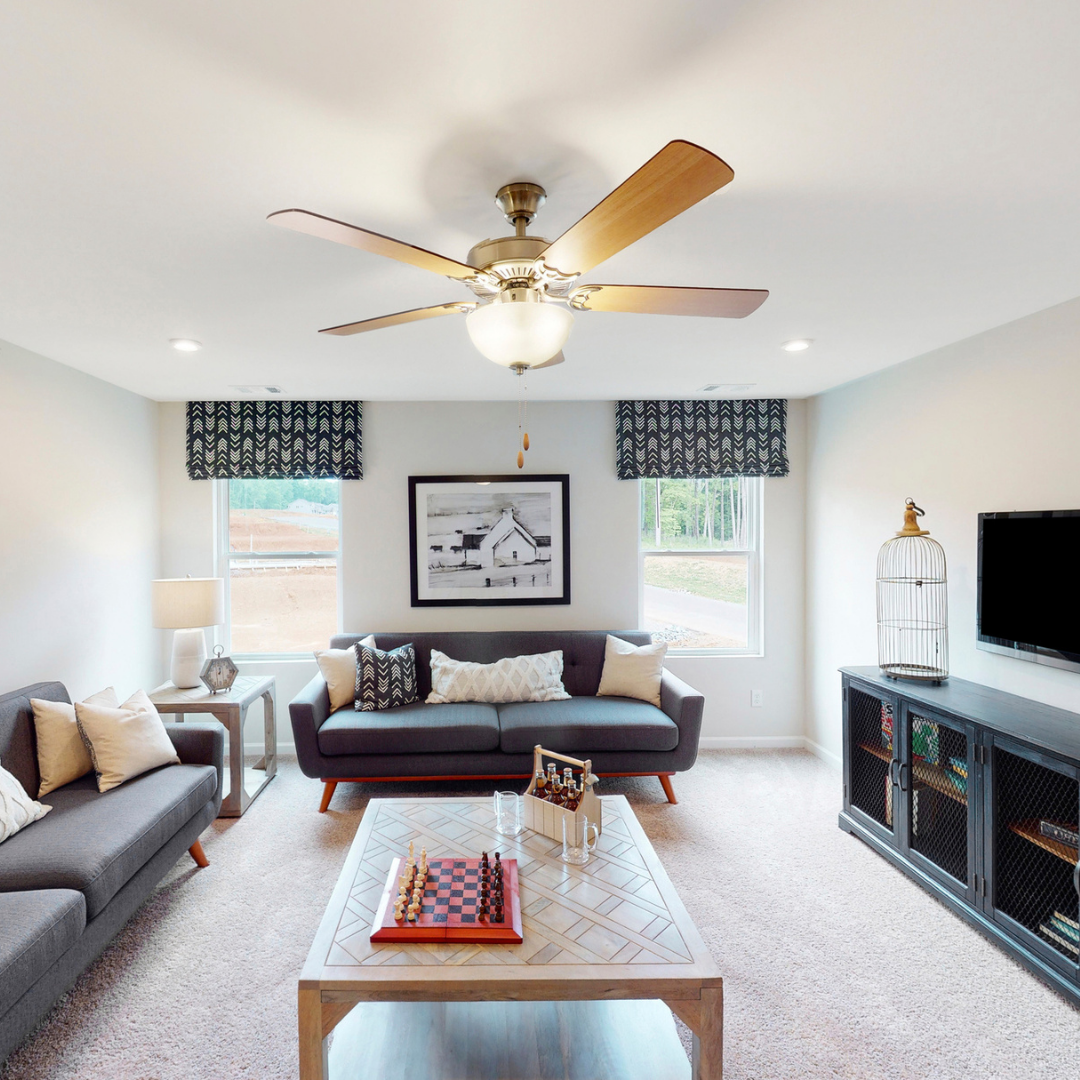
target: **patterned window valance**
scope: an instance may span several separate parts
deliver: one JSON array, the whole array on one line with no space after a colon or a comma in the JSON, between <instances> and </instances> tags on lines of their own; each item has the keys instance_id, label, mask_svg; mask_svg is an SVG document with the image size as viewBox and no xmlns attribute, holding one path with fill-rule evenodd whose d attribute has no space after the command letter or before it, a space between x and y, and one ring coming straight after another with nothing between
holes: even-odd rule
<instances>
[{"instance_id":1,"label":"patterned window valance","mask_svg":"<svg viewBox=\"0 0 1080 1080\"><path fill-rule=\"evenodd\" d=\"M716 400L618 401L616 417L617 466L619 479L662 478L712 478L730 476L787 476L789 468L786 452L786 399Z\"/></svg>"},{"instance_id":2,"label":"patterned window valance","mask_svg":"<svg viewBox=\"0 0 1080 1080\"><path fill-rule=\"evenodd\" d=\"M246 401L195 401L187 403L187 471L190 479L334 477L353 480L362 479L362 403L358 401L326 401L250 400Z\"/></svg>"}]
</instances>

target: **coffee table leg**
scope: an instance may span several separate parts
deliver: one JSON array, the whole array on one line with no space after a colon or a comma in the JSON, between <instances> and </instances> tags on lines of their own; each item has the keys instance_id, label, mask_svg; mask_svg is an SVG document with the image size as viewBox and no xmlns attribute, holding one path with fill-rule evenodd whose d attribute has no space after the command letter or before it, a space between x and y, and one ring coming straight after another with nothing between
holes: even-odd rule
<instances>
[{"instance_id":1,"label":"coffee table leg","mask_svg":"<svg viewBox=\"0 0 1080 1080\"><path fill-rule=\"evenodd\" d=\"M299 1040L299 1080L328 1080L328 1041L323 1035L323 1025L321 993L318 989L298 989Z\"/></svg>"},{"instance_id":2,"label":"coffee table leg","mask_svg":"<svg viewBox=\"0 0 1080 1080\"><path fill-rule=\"evenodd\" d=\"M722 1080L723 1066L723 991L721 986L701 988L699 1000L672 1000L665 1002L672 1010L691 1030L693 1036L692 1045L692 1080Z\"/></svg>"}]
</instances>

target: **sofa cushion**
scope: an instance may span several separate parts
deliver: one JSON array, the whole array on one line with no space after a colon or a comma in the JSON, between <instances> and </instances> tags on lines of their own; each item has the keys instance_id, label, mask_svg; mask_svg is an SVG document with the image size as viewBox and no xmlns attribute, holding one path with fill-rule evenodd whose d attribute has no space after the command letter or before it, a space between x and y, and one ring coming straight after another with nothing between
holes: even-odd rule
<instances>
[{"instance_id":1,"label":"sofa cushion","mask_svg":"<svg viewBox=\"0 0 1080 1080\"><path fill-rule=\"evenodd\" d=\"M679 733L677 725L664 713L653 705L638 700L612 697L574 697L569 700L538 703L517 703L498 706L501 751L508 753L531 752L536 743L561 753L608 751L670 751L678 745Z\"/></svg>"},{"instance_id":2,"label":"sofa cushion","mask_svg":"<svg viewBox=\"0 0 1080 1080\"><path fill-rule=\"evenodd\" d=\"M320 751L325 755L392 754L486 751L495 750L499 744L499 721L495 705L480 703L456 703L429 705L423 702L415 703L381 711L359 712L352 709L342 709L329 716L319 729L317 737Z\"/></svg>"},{"instance_id":3,"label":"sofa cushion","mask_svg":"<svg viewBox=\"0 0 1080 1080\"><path fill-rule=\"evenodd\" d=\"M85 896L88 919L93 919L128 880L217 793L217 771L210 765L173 765L149 772L104 793L99 792L92 774L54 791L47 797L54 811L0 846L0 891L52 889L75 889Z\"/></svg>"},{"instance_id":4,"label":"sofa cushion","mask_svg":"<svg viewBox=\"0 0 1080 1080\"><path fill-rule=\"evenodd\" d=\"M82 894L71 889L0 893L0 1017L38 980L38 978L78 940L86 925L86 907Z\"/></svg>"}]
</instances>

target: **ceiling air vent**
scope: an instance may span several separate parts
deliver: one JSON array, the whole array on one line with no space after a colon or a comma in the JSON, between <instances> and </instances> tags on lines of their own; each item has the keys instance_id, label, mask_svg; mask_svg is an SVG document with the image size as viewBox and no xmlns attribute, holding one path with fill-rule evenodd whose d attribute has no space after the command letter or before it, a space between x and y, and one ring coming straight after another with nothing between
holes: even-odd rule
<instances>
[{"instance_id":1,"label":"ceiling air vent","mask_svg":"<svg viewBox=\"0 0 1080 1080\"><path fill-rule=\"evenodd\" d=\"M710 383L701 387L698 392L703 393L719 393L730 396L735 396L747 393L754 388L757 384L738 384L716 383Z\"/></svg>"},{"instance_id":2,"label":"ceiling air vent","mask_svg":"<svg viewBox=\"0 0 1080 1080\"><path fill-rule=\"evenodd\" d=\"M283 388L277 385L260 385L252 384L238 385L234 384L229 386L229 389L248 396L260 397L263 396L280 396L284 394Z\"/></svg>"}]
</instances>

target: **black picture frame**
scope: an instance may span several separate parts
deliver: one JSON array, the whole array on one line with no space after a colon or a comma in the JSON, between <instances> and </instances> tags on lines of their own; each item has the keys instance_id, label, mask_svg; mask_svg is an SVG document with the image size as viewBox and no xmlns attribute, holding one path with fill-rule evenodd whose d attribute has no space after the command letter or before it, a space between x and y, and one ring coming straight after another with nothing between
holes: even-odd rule
<instances>
[{"instance_id":1,"label":"black picture frame","mask_svg":"<svg viewBox=\"0 0 1080 1080\"><path fill-rule=\"evenodd\" d=\"M571 601L570 524L570 478L568 474L410 476L408 480L411 582L411 607L569 605ZM431 521L446 516L448 533L433 532ZM525 544L525 551L511 547L512 559L506 549L510 543ZM505 516L509 507L509 521L492 520L496 512ZM446 513L431 515L431 511L441 506ZM468 532L469 521L475 522L475 532ZM420 500L424 500L425 513L419 513ZM551 532L540 532L546 521ZM497 531L501 524L505 532L500 538ZM535 536L528 526L535 523Z\"/></svg>"}]
</instances>

